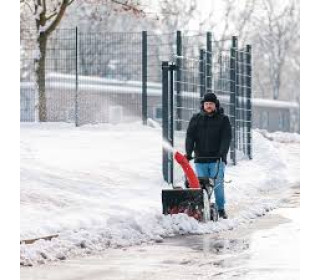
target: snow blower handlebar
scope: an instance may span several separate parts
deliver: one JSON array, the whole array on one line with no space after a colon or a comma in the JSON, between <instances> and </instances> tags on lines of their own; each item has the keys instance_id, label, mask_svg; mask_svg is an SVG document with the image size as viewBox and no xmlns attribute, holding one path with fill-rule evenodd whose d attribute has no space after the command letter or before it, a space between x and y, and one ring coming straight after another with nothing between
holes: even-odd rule
<instances>
[{"instance_id":1,"label":"snow blower handlebar","mask_svg":"<svg viewBox=\"0 0 320 280\"><path fill-rule=\"evenodd\" d=\"M185 158L189 161L196 159L209 159L217 162L218 163L218 167L217 171L215 175L212 179L217 179L219 172L220 168L220 164L222 161L222 157L189 157L188 159L187 155L184 155Z\"/></svg>"},{"instance_id":2,"label":"snow blower handlebar","mask_svg":"<svg viewBox=\"0 0 320 280\"><path fill-rule=\"evenodd\" d=\"M209 159L221 162L222 161L222 157L191 157L190 160L197 159Z\"/></svg>"},{"instance_id":3,"label":"snow blower handlebar","mask_svg":"<svg viewBox=\"0 0 320 280\"><path fill-rule=\"evenodd\" d=\"M199 189L200 187L200 183L198 178L190 164L189 161L186 156L181 153L177 150L174 154L174 157L177 162L182 168L186 176L188 183L189 187L195 189ZM223 159L220 157L194 157L191 159L215 159L218 163L218 169L214 177L213 178L214 180L217 179L220 167L220 163Z\"/></svg>"}]
</instances>

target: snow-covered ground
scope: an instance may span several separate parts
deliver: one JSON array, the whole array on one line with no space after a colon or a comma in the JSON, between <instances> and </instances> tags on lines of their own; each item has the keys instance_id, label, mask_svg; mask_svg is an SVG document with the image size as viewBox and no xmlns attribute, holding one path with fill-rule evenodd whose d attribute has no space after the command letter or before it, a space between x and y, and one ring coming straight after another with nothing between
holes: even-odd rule
<instances>
[{"instance_id":1,"label":"snow-covered ground","mask_svg":"<svg viewBox=\"0 0 320 280\"><path fill-rule=\"evenodd\" d=\"M72 124L45 124L21 123L21 175L20 240L29 239L55 234L60 236L49 241L41 240L29 245L25 244L20 245L20 260L23 265L42 263L52 260L69 258L73 256L90 254L110 248L114 248L158 241L165 237L181 234L193 234L214 233L234 228L276 207L289 191L290 187L299 184L299 139L297 135L289 139L288 134L280 133L266 135L257 131L253 131L253 148L254 160L241 160L237 166L228 165L225 175L233 181L226 186L227 209L231 218L214 223L203 224L183 214L171 216L162 216L161 190L167 187L162 178L161 164L162 160L162 134L159 127L144 127L138 123L131 124L87 126L77 128Z\"/></svg>"},{"instance_id":2,"label":"snow-covered ground","mask_svg":"<svg viewBox=\"0 0 320 280\"><path fill-rule=\"evenodd\" d=\"M146 244L119 249L109 249L99 254L83 257L76 257L60 263L51 263L45 266L23 267L20 271L20 279L27 280L43 279L50 280L60 280L64 279L73 280L85 279L106 280L131 280L142 279L165 280L169 279L186 280L210 280L214 279L261 280L267 279L280 280L292 280L299 279L299 224L299 214L300 208L296 208L299 201L299 195L293 200L293 196L288 198L291 205L284 203L277 209L258 219L254 219L249 223L243 224L231 231L225 231L215 234L178 236L165 239L162 243Z\"/></svg>"},{"instance_id":3,"label":"snow-covered ground","mask_svg":"<svg viewBox=\"0 0 320 280\"><path fill-rule=\"evenodd\" d=\"M299 279L300 263L300 251L299 240L300 222L299 220L300 208L284 208L274 210L273 214L277 215L278 214L290 220L291 221L279 225L271 229L256 231L252 236L252 241L249 252L250 258L242 269L246 271L246 276L238 278L245 280L248 279L257 279L261 280L274 279L291 279L289 280Z\"/></svg>"}]
</instances>

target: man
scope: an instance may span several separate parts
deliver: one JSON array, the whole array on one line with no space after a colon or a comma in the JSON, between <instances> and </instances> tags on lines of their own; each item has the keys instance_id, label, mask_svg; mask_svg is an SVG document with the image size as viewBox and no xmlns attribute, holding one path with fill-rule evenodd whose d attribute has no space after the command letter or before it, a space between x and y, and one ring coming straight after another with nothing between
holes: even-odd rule
<instances>
[{"instance_id":1,"label":"man","mask_svg":"<svg viewBox=\"0 0 320 280\"><path fill-rule=\"evenodd\" d=\"M228 116L224 115L222 107L221 109L219 101L214 93L206 93L201 101L201 111L198 113L193 115L188 126L186 140L186 156L188 160L192 160L192 152L194 152L195 166L198 177L209 177L213 178L218 172L217 178L215 184L214 193L219 215L224 219L228 219L224 206L225 202L224 189L224 174L225 166L227 163L227 156L231 140L231 126Z\"/></svg>"}]
</instances>

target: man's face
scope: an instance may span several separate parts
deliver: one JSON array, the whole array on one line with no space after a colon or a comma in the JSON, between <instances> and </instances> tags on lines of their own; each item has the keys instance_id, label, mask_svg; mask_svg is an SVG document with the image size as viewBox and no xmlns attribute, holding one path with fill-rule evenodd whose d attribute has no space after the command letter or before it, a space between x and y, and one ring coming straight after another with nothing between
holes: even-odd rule
<instances>
[{"instance_id":1,"label":"man's face","mask_svg":"<svg viewBox=\"0 0 320 280\"><path fill-rule=\"evenodd\" d=\"M215 103L213 102L204 102L204 111L208 113L211 113L215 111L216 107Z\"/></svg>"}]
</instances>

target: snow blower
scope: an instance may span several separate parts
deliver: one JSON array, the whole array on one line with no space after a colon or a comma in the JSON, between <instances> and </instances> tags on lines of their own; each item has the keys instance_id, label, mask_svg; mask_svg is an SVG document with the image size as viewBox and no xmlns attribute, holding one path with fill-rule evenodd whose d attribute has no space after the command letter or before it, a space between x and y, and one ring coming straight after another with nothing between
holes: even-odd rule
<instances>
[{"instance_id":1,"label":"snow blower","mask_svg":"<svg viewBox=\"0 0 320 280\"><path fill-rule=\"evenodd\" d=\"M197 177L193 169L189 163L186 157L176 150L174 153L174 158L176 161L182 168L186 177L185 188L173 186L173 189L168 189L162 190L162 195L163 215L184 213L202 222L208 222L209 220L218 221L218 212L215 203L210 203L210 199L214 189L214 182L216 178Z\"/></svg>"}]
</instances>

